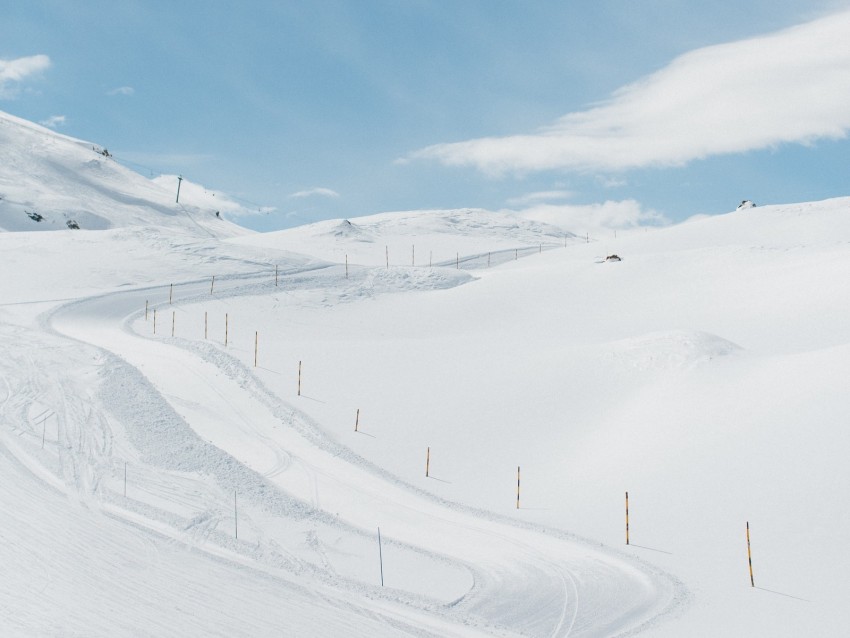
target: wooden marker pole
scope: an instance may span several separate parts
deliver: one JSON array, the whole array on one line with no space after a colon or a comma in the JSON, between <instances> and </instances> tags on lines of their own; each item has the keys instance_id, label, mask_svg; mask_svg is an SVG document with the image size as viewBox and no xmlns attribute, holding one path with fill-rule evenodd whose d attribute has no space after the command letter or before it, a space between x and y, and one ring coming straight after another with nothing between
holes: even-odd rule
<instances>
[{"instance_id":1,"label":"wooden marker pole","mask_svg":"<svg viewBox=\"0 0 850 638\"><path fill-rule=\"evenodd\" d=\"M176 311L172 311L172 327L171 336L174 337L175 333Z\"/></svg>"},{"instance_id":2,"label":"wooden marker pole","mask_svg":"<svg viewBox=\"0 0 850 638\"><path fill-rule=\"evenodd\" d=\"M491 254L492 253L488 252L488 260L487 265L489 269L491 262Z\"/></svg>"},{"instance_id":3,"label":"wooden marker pole","mask_svg":"<svg viewBox=\"0 0 850 638\"><path fill-rule=\"evenodd\" d=\"M456 269L459 269L459 253L456 253Z\"/></svg>"},{"instance_id":4,"label":"wooden marker pole","mask_svg":"<svg viewBox=\"0 0 850 638\"><path fill-rule=\"evenodd\" d=\"M173 284L174 283L170 284L169 300L169 304L172 304L173 292Z\"/></svg>"},{"instance_id":5,"label":"wooden marker pole","mask_svg":"<svg viewBox=\"0 0 850 638\"><path fill-rule=\"evenodd\" d=\"M224 342L225 348L228 344L228 336L229 322L228 315L226 312L225 317L225 338Z\"/></svg>"},{"instance_id":6,"label":"wooden marker pole","mask_svg":"<svg viewBox=\"0 0 850 638\"><path fill-rule=\"evenodd\" d=\"M204 331L204 339L207 340L208 336L208 314L206 310L204 315L205 317L204 326L205 324Z\"/></svg>"},{"instance_id":7,"label":"wooden marker pole","mask_svg":"<svg viewBox=\"0 0 850 638\"><path fill-rule=\"evenodd\" d=\"M754 581L752 564L750 544L749 524L747 520L746 527L747 549L749 567L749 571L751 583L751 587L754 587Z\"/></svg>"},{"instance_id":8,"label":"wooden marker pole","mask_svg":"<svg viewBox=\"0 0 850 638\"><path fill-rule=\"evenodd\" d=\"M276 263L275 268L275 285L277 288L278 284L278 266Z\"/></svg>"},{"instance_id":9,"label":"wooden marker pole","mask_svg":"<svg viewBox=\"0 0 850 638\"><path fill-rule=\"evenodd\" d=\"M302 363L303 362L299 361L298 368L298 378L297 395L301 397L301 373Z\"/></svg>"},{"instance_id":10,"label":"wooden marker pole","mask_svg":"<svg viewBox=\"0 0 850 638\"><path fill-rule=\"evenodd\" d=\"M156 334L156 309L154 309L153 312L153 334Z\"/></svg>"},{"instance_id":11,"label":"wooden marker pole","mask_svg":"<svg viewBox=\"0 0 850 638\"><path fill-rule=\"evenodd\" d=\"M210 294L213 294L214 288L215 275L212 276L211 285Z\"/></svg>"},{"instance_id":12,"label":"wooden marker pole","mask_svg":"<svg viewBox=\"0 0 850 638\"><path fill-rule=\"evenodd\" d=\"M427 447L426 456L426 468L425 477L429 477L430 455L430 447Z\"/></svg>"},{"instance_id":13,"label":"wooden marker pole","mask_svg":"<svg viewBox=\"0 0 850 638\"><path fill-rule=\"evenodd\" d=\"M520 468L518 465L517 472L517 492L516 509L520 509Z\"/></svg>"},{"instance_id":14,"label":"wooden marker pole","mask_svg":"<svg viewBox=\"0 0 850 638\"><path fill-rule=\"evenodd\" d=\"M412 266L415 266L415 245L412 245Z\"/></svg>"},{"instance_id":15,"label":"wooden marker pole","mask_svg":"<svg viewBox=\"0 0 850 638\"><path fill-rule=\"evenodd\" d=\"M518 249L515 249L515 260L518 260Z\"/></svg>"},{"instance_id":16,"label":"wooden marker pole","mask_svg":"<svg viewBox=\"0 0 850 638\"><path fill-rule=\"evenodd\" d=\"M356 414L355 429L354 427L355 432L357 432L359 427L359 417L360 409L358 408L356 412Z\"/></svg>"},{"instance_id":17,"label":"wooden marker pole","mask_svg":"<svg viewBox=\"0 0 850 638\"><path fill-rule=\"evenodd\" d=\"M145 305L145 321L149 320L148 319L148 308L149 304L148 300L146 300Z\"/></svg>"},{"instance_id":18,"label":"wooden marker pole","mask_svg":"<svg viewBox=\"0 0 850 638\"><path fill-rule=\"evenodd\" d=\"M389 266L388 259L388 246L385 246L386 265L387 270Z\"/></svg>"},{"instance_id":19,"label":"wooden marker pole","mask_svg":"<svg viewBox=\"0 0 850 638\"><path fill-rule=\"evenodd\" d=\"M257 367L258 353L258 331L255 331L255 338L254 359L254 367Z\"/></svg>"},{"instance_id":20,"label":"wooden marker pole","mask_svg":"<svg viewBox=\"0 0 850 638\"><path fill-rule=\"evenodd\" d=\"M539 254L542 254L542 243L540 243L539 248Z\"/></svg>"},{"instance_id":21,"label":"wooden marker pole","mask_svg":"<svg viewBox=\"0 0 850 638\"><path fill-rule=\"evenodd\" d=\"M380 571L381 583L382 588L384 585L383 569L382 558L382 545L381 540L380 529L378 526L378 534L379 556Z\"/></svg>"},{"instance_id":22,"label":"wooden marker pole","mask_svg":"<svg viewBox=\"0 0 850 638\"><path fill-rule=\"evenodd\" d=\"M625 526L626 540L626 544L629 545L629 503L628 492L625 492Z\"/></svg>"},{"instance_id":23,"label":"wooden marker pole","mask_svg":"<svg viewBox=\"0 0 850 638\"><path fill-rule=\"evenodd\" d=\"M346 277L347 279L349 275L348 260L348 256L346 253L345 258L345 269Z\"/></svg>"}]
</instances>

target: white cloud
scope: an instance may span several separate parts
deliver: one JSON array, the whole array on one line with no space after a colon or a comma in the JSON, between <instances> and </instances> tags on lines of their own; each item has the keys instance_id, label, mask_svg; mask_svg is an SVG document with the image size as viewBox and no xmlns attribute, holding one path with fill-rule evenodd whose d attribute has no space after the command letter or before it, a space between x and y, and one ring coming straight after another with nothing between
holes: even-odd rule
<instances>
[{"instance_id":1,"label":"white cloud","mask_svg":"<svg viewBox=\"0 0 850 638\"><path fill-rule=\"evenodd\" d=\"M318 196L334 198L337 198L341 195L332 189L320 187L299 191L291 194L289 197L296 198L304 198L314 196Z\"/></svg>"},{"instance_id":2,"label":"white cloud","mask_svg":"<svg viewBox=\"0 0 850 638\"><path fill-rule=\"evenodd\" d=\"M36 55L8 60L0 59L0 99L12 99L17 96L19 89L16 85L24 80L28 77L36 74L50 67L51 61L47 55Z\"/></svg>"},{"instance_id":3,"label":"white cloud","mask_svg":"<svg viewBox=\"0 0 850 638\"><path fill-rule=\"evenodd\" d=\"M416 152L410 157L435 159L448 165L471 166L494 175L556 169L616 171L639 167L680 165L704 157L772 147L782 143L808 144L818 139L842 139L850 127L850 10L765 36L698 49L674 59L667 67L615 92L609 100L585 111L566 114L551 126L534 134L476 139L457 143L437 144Z\"/></svg>"},{"instance_id":4,"label":"white cloud","mask_svg":"<svg viewBox=\"0 0 850 638\"><path fill-rule=\"evenodd\" d=\"M39 122L42 125L51 128L58 128L66 123L66 116L62 115L55 115Z\"/></svg>"},{"instance_id":5,"label":"white cloud","mask_svg":"<svg viewBox=\"0 0 850 638\"><path fill-rule=\"evenodd\" d=\"M506 200L506 205L511 207L522 206L535 203L546 202L568 199L574 196L573 191L563 190L552 190L548 191L542 191L530 193L517 197Z\"/></svg>"},{"instance_id":6,"label":"white cloud","mask_svg":"<svg viewBox=\"0 0 850 638\"><path fill-rule=\"evenodd\" d=\"M610 231L617 230L627 231L648 226L665 226L671 221L659 212L644 209L639 202L632 199L618 201L608 201L586 205L552 204L548 203L533 205L518 211L503 211L513 212L524 218L555 225L580 235L588 232L592 237L606 234Z\"/></svg>"},{"instance_id":7,"label":"white cloud","mask_svg":"<svg viewBox=\"0 0 850 638\"><path fill-rule=\"evenodd\" d=\"M133 87L127 86L123 86L111 90L107 92L107 95L112 96L120 95L125 96L132 96L135 91Z\"/></svg>"}]
</instances>

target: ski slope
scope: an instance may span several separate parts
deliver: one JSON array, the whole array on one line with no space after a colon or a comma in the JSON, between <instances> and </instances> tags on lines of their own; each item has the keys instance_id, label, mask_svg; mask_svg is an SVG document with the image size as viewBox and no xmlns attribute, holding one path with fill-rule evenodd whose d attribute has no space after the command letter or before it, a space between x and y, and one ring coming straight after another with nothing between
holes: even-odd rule
<instances>
[{"instance_id":1,"label":"ski slope","mask_svg":"<svg viewBox=\"0 0 850 638\"><path fill-rule=\"evenodd\" d=\"M6 636L521 636L841 635L850 618L845 602L850 554L841 541L850 523L841 505L847 478L848 303L842 292L850 270L850 199L760 207L620 237L581 237L565 229L484 211L417 211L339 220L263 235L243 231L199 206L181 209L139 176L93 180L104 200L93 198L78 155L91 147L3 115L4 143L31 150L33 200L45 202L60 192L104 227L0 233L0 350L0 502L5 513L0 520L0 623ZM0 219L29 224L11 187L20 176L3 164ZM744 530L750 522L756 588L750 586ZM630 492L630 545L625 545L624 491ZM121 213L115 189L136 207ZM603 262L615 251L624 261Z\"/></svg>"}]
</instances>

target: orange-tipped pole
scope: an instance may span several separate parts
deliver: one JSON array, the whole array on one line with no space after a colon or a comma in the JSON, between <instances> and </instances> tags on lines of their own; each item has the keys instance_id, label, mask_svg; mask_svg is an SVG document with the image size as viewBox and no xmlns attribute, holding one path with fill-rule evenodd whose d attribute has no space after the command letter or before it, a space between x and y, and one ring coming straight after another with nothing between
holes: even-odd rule
<instances>
[{"instance_id":1,"label":"orange-tipped pole","mask_svg":"<svg viewBox=\"0 0 850 638\"><path fill-rule=\"evenodd\" d=\"M751 555L750 542L749 523L747 521L746 526L747 551L749 567L749 571L751 583L751 587L754 587L754 579L753 572Z\"/></svg>"}]
</instances>

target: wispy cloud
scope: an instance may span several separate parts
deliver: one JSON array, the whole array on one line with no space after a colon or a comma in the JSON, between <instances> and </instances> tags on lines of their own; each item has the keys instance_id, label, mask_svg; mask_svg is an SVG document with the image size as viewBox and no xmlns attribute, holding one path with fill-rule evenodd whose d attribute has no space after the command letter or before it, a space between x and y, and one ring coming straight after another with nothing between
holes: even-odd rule
<instances>
[{"instance_id":1,"label":"wispy cloud","mask_svg":"<svg viewBox=\"0 0 850 638\"><path fill-rule=\"evenodd\" d=\"M332 189L319 187L309 189L296 192L289 195L292 198L305 198L315 196L319 196L333 198L337 198L341 195Z\"/></svg>"},{"instance_id":2,"label":"wispy cloud","mask_svg":"<svg viewBox=\"0 0 850 638\"><path fill-rule=\"evenodd\" d=\"M592 236L611 230L629 230L650 226L663 226L669 224L670 220L660 213L651 209L645 209L637 200L628 199L617 201L609 201L584 205L558 204L539 204L530 206L521 210L507 211L514 212L522 217L552 224L579 234L588 233Z\"/></svg>"},{"instance_id":3,"label":"wispy cloud","mask_svg":"<svg viewBox=\"0 0 850 638\"><path fill-rule=\"evenodd\" d=\"M66 123L66 116L62 115L55 115L39 122L42 125L51 128L58 128Z\"/></svg>"},{"instance_id":4,"label":"wispy cloud","mask_svg":"<svg viewBox=\"0 0 850 638\"><path fill-rule=\"evenodd\" d=\"M615 92L609 100L585 111L566 114L551 126L533 134L486 138L430 146L414 153L411 157L437 160L447 165L470 166L494 175L557 169L616 171L640 167L681 165L698 158L772 147L784 143L809 144L816 140L844 138L850 126L850 11L845 11L769 35L698 49L674 59L667 67Z\"/></svg>"},{"instance_id":5,"label":"wispy cloud","mask_svg":"<svg viewBox=\"0 0 850 638\"><path fill-rule=\"evenodd\" d=\"M18 85L28 77L35 75L49 68L51 64L50 58L44 54L7 60L0 58L0 99L14 99L19 93L20 89Z\"/></svg>"},{"instance_id":6,"label":"wispy cloud","mask_svg":"<svg viewBox=\"0 0 850 638\"><path fill-rule=\"evenodd\" d=\"M134 88L129 86L123 86L107 91L107 96L119 96L117 95L126 96L132 96L135 92Z\"/></svg>"},{"instance_id":7,"label":"wispy cloud","mask_svg":"<svg viewBox=\"0 0 850 638\"><path fill-rule=\"evenodd\" d=\"M511 207L524 206L537 203L557 201L568 199L574 196L574 192L567 190L552 190L548 191L539 191L508 199L505 204Z\"/></svg>"}]
</instances>

